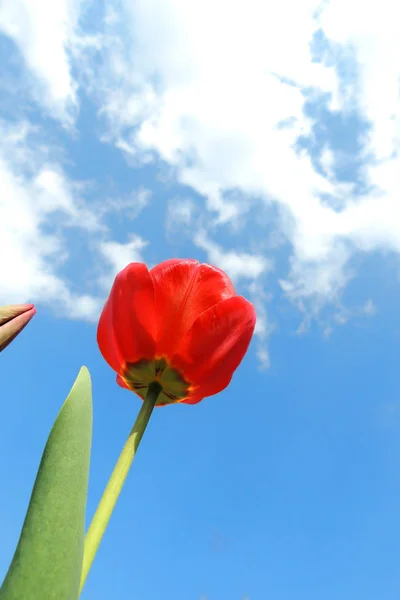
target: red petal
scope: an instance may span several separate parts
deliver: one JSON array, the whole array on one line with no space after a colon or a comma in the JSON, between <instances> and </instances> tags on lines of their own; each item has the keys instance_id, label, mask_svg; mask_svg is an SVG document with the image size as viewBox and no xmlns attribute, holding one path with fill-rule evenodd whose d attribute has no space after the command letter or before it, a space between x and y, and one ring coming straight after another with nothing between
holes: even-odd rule
<instances>
[{"instance_id":1,"label":"red petal","mask_svg":"<svg viewBox=\"0 0 400 600\"><path fill-rule=\"evenodd\" d=\"M179 347L177 354L172 360L172 365L179 370L185 378L196 386L192 395L193 400L201 395L206 396L217 393L227 386L233 373L239 365L249 345L255 327L256 317L253 305L241 296L236 296L222 301L201 314L196 320ZM190 397L186 402L190 401Z\"/></svg>"},{"instance_id":2,"label":"red petal","mask_svg":"<svg viewBox=\"0 0 400 600\"><path fill-rule=\"evenodd\" d=\"M125 382L120 375L117 375L116 380L117 384L121 386L122 388L127 389L131 391L129 387Z\"/></svg>"},{"instance_id":3,"label":"red petal","mask_svg":"<svg viewBox=\"0 0 400 600\"><path fill-rule=\"evenodd\" d=\"M119 358L115 340L112 319L112 312L110 299L108 299L101 314L97 331L97 342L103 356L106 361L114 371L118 372L121 367L121 359Z\"/></svg>"},{"instance_id":4,"label":"red petal","mask_svg":"<svg viewBox=\"0 0 400 600\"><path fill-rule=\"evenodd\" d=\"M154 282L156 299L156 311L158 328L157 335L157 356L172 356L184 336L201 313L221 301L234 295L235 291L230 279L221 269L205 264L200 264L195 260L172 259L164 262L151 269L150 274Z\"/></svg>"},{"instance_id":5,"label":"red petal","mask_svg":"<svg viewBox=\"0 0 400 600\"><path fill-rule=\"evenodd\" d=\"M155 335L156 331L154 291L153 284L146 266L140 263L131 263L117 275L114 284L100 320L98 330L98 342L103 355L117 373L126 362L135 362L141 359L150 359L154 357L155 347ZM118 362L118 369L114 368Z\"/></svg>"},{"instance_id":6,"label":"red petal","mask_svg":"<svg viewBox=\"0 0 400 600\"><path fill-rule=\"evenodd\" d=\"M220 392L228 386L232 378L233 373L223 374L216 373L214 376L207 379L204 384L200 384L182 403L190 404L194 404L198 403L206 397L209 396L214 395Z\"/></svg>"}]
</instances>

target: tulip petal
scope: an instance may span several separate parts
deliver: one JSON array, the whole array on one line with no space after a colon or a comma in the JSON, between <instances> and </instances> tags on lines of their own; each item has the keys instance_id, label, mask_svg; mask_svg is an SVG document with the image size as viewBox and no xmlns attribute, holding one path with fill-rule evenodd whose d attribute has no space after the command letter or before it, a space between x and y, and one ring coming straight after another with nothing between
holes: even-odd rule
<instances>
[{"instance_id":1,"label":"tulip petal","mask_svg":"<svg viewBox=\"0 0 400 600\"><path fill-rule=\"evenodd\" d=\"M192 395L184 402L189 403L198 401L203 397L217 393L226 387L247 350L254 330L256 318L253 305L241 296L235 296L222 301L202 313L196 320L188 333L183 340L171 362L172 366L180 371L183 375L194 387Z\"/></svg>"},{"instance_id":2,"label":"tulip petal","mask_svg":"<svg viewBox=\"0 0 400 600\"><path fill-rule=\"evenodd\" d=\"M0 352L4 350L24 328L36 313L35 305L29 304L25 304L19 305L1 307L0 312Z\"/></svg>"},{"instance_id":3,"label":"tulip petal","mask_svg":"<svg viewBox=\"0 0 400 600\"><path fill-rule=\"evenodd\" d=\"M130 387L127 385L123 378L119 375L117 375L116 380L117 384L121 387L123 388L131 391Z\"/></svg>"},{"instance_id":4,"label":"tulip petal","mask_svg":"<svg viewBox=\"0 0 400 600\"><path fill-rule=\"evenodd\" d=\"M153 358L155 350L155 336L156 332L154 290L152 281L146 265L139 263L131 263L117 275L108 300L104 308L98 327L98 342L103 355L114 370L120 373L127 362L134 362L147 358Z\"/></svg>"},{"instance_id":5,"label":"tulip petal","mask_svg":"<svg viewBox=\"0 0 400 600\"><path fill-rule=\"evenodd\" d=\"M198 386L194 388L194 389L187 398L181 401L181 403L190 404L197 404L206 397L214 395L220 392L226 388L230 383L232 378L233 372L231 373L216 373Z\"/></svg>"},{"instance_id":6,"label":"tulip petal","mask_svg":"<svg viewBox=\"0 0 400 600\"><path fill-rule=\"evenodd\" d=\"M0 326L14 318L22 314L30 311L35 308L33 304L16 304L14 305L10 305L0 306Z\"/></svg>"},{"instance_id":7,"label":"tulip petal","mask_svg":"<svg viewBox=\"0 0 400 600\"><path fill-rule=\"evenodd\" d=\"M106 303L101 314L97 331L97 342L101 352L105 360L114 371L119 372L121 369L121 360L118 354L114 333L112 321L112 313L110 297Z\"/></svg>"},{"instance_id":8,"label":"tulip petal","mask_svg":"<svg viewBox=\"0 0 400 600\"><path fill-rule=\"evenodd\" d=\"M216 267L205 264L200 264L195 260L171 259L160 264L150 270L150 274L154 283L156 303L157 328L157 356L170 356L174 353L182 338L189 330L199 315L222 300L233 296L235 292L233 285L227 275L221 270Z\"/></svg>"}]
</instances>

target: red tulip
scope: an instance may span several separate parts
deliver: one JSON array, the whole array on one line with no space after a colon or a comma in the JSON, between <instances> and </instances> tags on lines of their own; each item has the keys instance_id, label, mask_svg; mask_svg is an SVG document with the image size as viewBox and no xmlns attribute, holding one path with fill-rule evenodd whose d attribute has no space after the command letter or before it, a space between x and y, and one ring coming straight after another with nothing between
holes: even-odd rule
<instances>
[{"instance_id":1,"label":"red tulip","mask_svg":"<svg viewBox=\"0 0 400 600\"><path fill-rule=\"evenodd\" d=\"M5 349L22 330L36 313L36 310L33 304L20 304L18 305L9 305L0 307L0 352Z\"/></svg>"},{"instance_id":2,"label":"red tulip","mask_svg":"<svg viewBox=\"0 0 400 600\"><path fill-rule=\"evenodd\" d=\"M236 295L233 285L227 275L221 269L193 260L170 259L156 266L149 271L143 263L131 263L118 274L100 318L97 335L99 347L105 359L117 374L117 381L122 387L132 390L144 400L149 384L157 380L163 388L156 405L162 405L179 402L194 404L206 397L222 391L228 384L247 350L254 330L256 318L253 305L244 298Z\"/></svg>"}]
</instances>

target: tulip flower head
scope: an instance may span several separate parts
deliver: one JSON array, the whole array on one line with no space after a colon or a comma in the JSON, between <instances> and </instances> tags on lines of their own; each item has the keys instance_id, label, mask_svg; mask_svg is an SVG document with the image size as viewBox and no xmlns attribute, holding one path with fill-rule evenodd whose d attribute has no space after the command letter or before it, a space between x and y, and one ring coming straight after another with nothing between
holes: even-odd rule
<instances>
[{"instance_id":1,"label":"tulip flower head","mask_svg":"<svg viewBox=\"0 0 400 600\"><path fill-rule=\"evenodd\" d=\"M213 266L189 259L170 259L154 267L149 271L145 264L131 263L117 275L110 294L102 312L98 327L97 338L100 350L107 362L117 374L117 384L134 392L144 399L150 384L156 380L162 388L157 400L157 406L179 402L194 404L225 389L247 350L255 327L256 317L253 305L244 298L236 295L232 282L223 271Z\"/></svg>"},{"instance_id":2,"label":"tulip flower head","mask_svg":"<svg viewBox=\"0 0 400 600\"><path fill-rule=\"evenodd\" d=\"M36 310L33 304L20 304L18 305L9 305L0 307L0 352L5 349L22 330L36 313Z\"/></svg>"}]
</instances>

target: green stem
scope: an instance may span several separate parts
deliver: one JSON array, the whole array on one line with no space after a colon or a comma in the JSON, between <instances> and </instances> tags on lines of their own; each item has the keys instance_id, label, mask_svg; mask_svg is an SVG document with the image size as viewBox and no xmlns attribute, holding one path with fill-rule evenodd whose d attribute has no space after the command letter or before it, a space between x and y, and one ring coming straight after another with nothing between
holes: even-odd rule
<instances>
[{"instance_id":1,"label":"green stem","mask_svg":"<svg viewBox=\"0 0 400 600\"><path fill-rule=\"evenodd\" d=\"M96 511L85 538L84 553L82 570L80 592L83 587L104 533L124 483L138 447L162 388L158 382L153 382L149 385L147 394L136 420L115 466Z\"/></svg>"}]
</instances>

